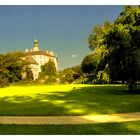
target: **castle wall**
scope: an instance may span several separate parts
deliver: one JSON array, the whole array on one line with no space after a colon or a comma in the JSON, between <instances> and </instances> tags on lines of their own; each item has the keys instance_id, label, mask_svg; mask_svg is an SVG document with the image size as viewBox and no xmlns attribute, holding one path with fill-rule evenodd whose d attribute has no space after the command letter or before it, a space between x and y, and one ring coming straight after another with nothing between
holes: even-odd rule
<instances>
[{"instance_id":1,"label":"castle wall","mask_svg":"<svg viewBox=\"0 0 140 140\"><path fill-rule=\"evenodd\" d=\"M33 58L37 63L38 64L30 64L31 69L33 73L34 80L38 78L39 76L40 71L41 73L41 66L48 62L50 59L53 61L56 67L56 70L58 70L57 66L58 68L58 66L56 58L50 58L44 55L34 55L32 56Z\"/></svg>"},{"instance_id":2,"label":"castle wall","mask_svg":"<svg viewBox=\"0 0 140 140\"><path fill-rule=\"evenodd\" d=\"M39 76L40 71L41 73L41 66L48 62L50 60L52 60L54 63L56 67L56 70L58 70L58 62L56 57L55 56L54 52L50 51L52 52L46 51L40 51L39 49L37 40L35 38L33 48L30 52L29 49L26 49L25 52L28 57L28 55L32 56L32 57L35 61L37 63L33 64L30 64L31 69L33 73L34 80L38 78Z\"/></svg>"}]
</instances>

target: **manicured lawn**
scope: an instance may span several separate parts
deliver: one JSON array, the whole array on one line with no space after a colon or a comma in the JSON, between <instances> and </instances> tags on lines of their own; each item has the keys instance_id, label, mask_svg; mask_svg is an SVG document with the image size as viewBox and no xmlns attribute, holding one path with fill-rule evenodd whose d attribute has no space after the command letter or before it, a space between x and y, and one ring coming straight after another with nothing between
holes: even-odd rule
<instances>
[{"instance_id":1,"label":"manicured lawn","mask_svg":"<svg viewBox=\"0 0 140 140\"><path fill-rule=\"evenodd\" d=\"M31 86L12 86L5 88L1 88L0 91L0 115L35 115L37 116L42 115L47 115L51 116L60 115L60 116L67 115L78 115L99 114L122 113L129 112L139 112L140 110L140 95L138 90L137 93L138 94L127 92L126 87L125 85L69 85L42 85L38 86L33 85ZM74 90L73 87L77 87Z\"/></svg>"},{"instance_id":2,"label":"manicured lawn","mask_svg":"<svg viewBox=\"0 0 140 140\"><path fill-rule=\"evenodd\" d=\"M106 135L106 134L110 135L112 134L119 135L124 134L122 135L130 134L128 135L136 134L140 135L140 121L136 121L136 122L115 123L110 123L104 124L106 123L100 124L89 124L71 125L0 125L0 134L8 134L25 135L45 135L57 135L55 134L62 135L76 135L81 134L86 135L99 134Z\"/></svg>"}]
</instances>

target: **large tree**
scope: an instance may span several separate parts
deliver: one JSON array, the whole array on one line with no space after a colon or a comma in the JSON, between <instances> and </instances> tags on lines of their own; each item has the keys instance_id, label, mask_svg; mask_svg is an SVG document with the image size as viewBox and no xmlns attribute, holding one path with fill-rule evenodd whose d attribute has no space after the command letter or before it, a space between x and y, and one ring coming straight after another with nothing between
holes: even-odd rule
<instances>
[{"instance_id":1,"label":"large tree","mask_svg":"<svg viewBox=\"0 0 140 140\"><path fill-rule=\"evenodd\" d=\"M91 74L92 72L93 78L97 77L97 79L103 79L104 79L103 75L108 75L108 66L106 62L106 55L108 52L108 51L105 44L104 43L104 37L106 33L112 26L110 22L107 21L103 24L105 25L98 25L94 27L89 36L88 41L90 50L92 51L91 54L90 54L86 56L85 57L82 62L81 67L84 73L86 73ZM101 81L103 80L99 80Z\"/></svg>"},{"instance_id":2,"label":"large tree","mask_svg":"<svg viewBox=\"0 0 140 140\"><path fill-rule=\"evenodd\" d=\"M109 76L109 80L112 84L113 83L117 81L127 82L128 84L129 89L133 89L136 85L137 81L139 81L140 79L140 49L140 7L138 6L125 6L124 9L112 24L108 22L107 22L102 26L97 25L92 31L90 35L88 41L90 50L94 53L92 54L97 54L98 59L98 63L96 69L95 68L90 68L90 71L96 70L97 73L101 71L105 71ZM93 60L92 58L91 63Z\"/></svg>"},{"instance_id":3,"label":"large tree","mask_svg":"<svg viewBox=\"0 0 140 140\"><path fill-rule=\"evenodd\" d=\"M133 89L136 85L137 80L139 80L140 78L138 72L139 74L139 69L140 65L139 64L140 60L139 59L139 55L137 52L139 51L140 47L140 7L136 6L131 6L133 7L127 6L124 9L124 11L120 13L119 17L116 19L111 29L106 33L105 38L105 43L107 48L109 52L107 58L108 56L108 61L111 74L113 80L123 80L127 82L128 84L129 89Z\"/></svg>"},{"instance_id":4,"label":"large tree","mask_svg":"<svg viewBox=\"0 0 140 140\"><path fill-rule=\"evenodd\" d=\"M0 63L1 61L0 66L0 83L1 87L8 85L8 83L17 82L21 80L22 80L22 76L23 68L26 64L26 62L24 62L22 58L24 55L23 53L17 52L11 52L13 53L8 53L4 55L0 55Z\"/></svg>"},{"instance_id":5,"label":"large tree","mask_svg":"<svg viewBox=\"0 0 140 140\"><path fill-rule=\"evenodd\" d=\"M109 21L105 21L104 25L96 25L92 30L88 38L89 48L90 50L96 52L97 50L105 45L104 42L104 36L107 31L110 30L110 29L112 26L110 22Z\"/></svg>"},{"instance_id":6,"label":"large tree","mask_svg":"<svg viewBox=\"0 0 140 140\"><path fill-rule=\"evenodd\" d=\"M94 53L87 55L83 60L81 66L81 68L84 73L89 73L87 74L94 73L95 73L97 68L97 64L98 56L96 53Z\"/></svg>"}]
</instances>

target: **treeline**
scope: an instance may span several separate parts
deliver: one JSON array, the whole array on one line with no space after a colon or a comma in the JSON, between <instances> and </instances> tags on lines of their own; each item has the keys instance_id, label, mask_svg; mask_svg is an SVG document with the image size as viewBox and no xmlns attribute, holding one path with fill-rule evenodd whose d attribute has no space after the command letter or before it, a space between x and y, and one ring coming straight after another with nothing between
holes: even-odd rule
<instances>
[{"instance_id":1,"label":"treeline","mask_svg":"<svg viewBox=\"0 0 140 140\"><path fill-rule=\"evenodd\" d=\"M68 84L73 82L77 79L83 77L83 73L80 67L81 66L75 66L71 68L67 68L62 71L57 72L55 65L53 61L49 60L48 62L41 66L41 71L38 78L34 80L33 74L31 68L31 66L32 62L26 57L24 53L18 52L10 52L12 53L2 54L0 56L0 87L3 87L7 86L12 83L23 85L28 84L38 83L41 84L41 83L46 84Z\"/></svg>"},{"instance_id":2,"label":"treeline","mask_svg":"<svg viewBox=\"0 0 140 140\"><path fill-rule=\"evenodd\" d=\"M84 73L91 74L94 76L93 82L98 83L115 83L119 81L123 83L127 83L130 90L135 88L137 85L137 83L140 79L140 6L125 6L123 11L120 14L115 20L113 23L106 21L103 26L99 25L95 27L94 27L88 39L89 45L89 49L91 50L91 54L87 55L83 60L81 66L81 67Z\"/></svg>"},{"instance_id":3,"label":"treeline","mask_svg":"<svg viewBox=\"0 0 140 140\"><path fill-rule=\"evenodd\" d=\"M22 80L31 80L33 79L33 75L29 66L28 65L29 63L28 62L23 60L24 54L20 52L14 52L5 54L2 55L1 53L0 58L0 87L8 86L11 83L18 82ZM26 71L26 76L23 78L22 74L25 73Z\"/></svg>"},{"instance_id":4,"label":"treeline","mask_svg":"<svg viewBox=\"0 0 140 140\"><path fill-rule=\"evenodd\" d=\"M29 66L33 63L29 61L31 60L28 60L28 56L27 58L24 53L20 52L10 52L12 53L2 54L0 56L0 87L4 87L9 85L11 83L27 84L30 83L42 83L42 81L45 83L55 83L56 79L57 72L56 71L55 64L51 61L50 61L42 66L41 67L41 71L39 74L39 75L38 79L34 80L33 73L31 69L31 66Z\"/></svg>"}]
</instances>

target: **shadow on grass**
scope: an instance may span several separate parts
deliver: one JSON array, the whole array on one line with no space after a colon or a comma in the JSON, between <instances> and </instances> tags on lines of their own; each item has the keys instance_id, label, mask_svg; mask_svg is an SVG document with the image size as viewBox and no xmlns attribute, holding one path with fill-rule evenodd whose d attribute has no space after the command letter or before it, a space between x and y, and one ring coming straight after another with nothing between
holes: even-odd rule
<instances>
[{"instance_id":1,"label":"shadow on grass","mask_svg":"<svg viewBox=\"0 0 140 140\"><path fill-rule=\"evenodd\" d=\"M140 121L136 121L138 122L133 122L117 123L99 124L89 124L71 125L0 125L0 134L7 135L7 134L24 135L44 135L42 134L51 135L95 135L101 135L125 135L140 134Z\"/></svg>"},{"instance_id":2,"label":"shadow on grass","mask_svg":"<svg viewBox=\"0 0 140 140\"><path fill-rule=\"evenodd\" d=\"M19 95L1 97L0 100L0 115L20 115L24 116L28 115L35 116L49 116L78 115L99 114L109 114L116 113L135 112L139 112L140 110L139 105L140 107L140 94L134 94L127 91L125 86L94 86L90 87L86 87L71 89L71 91L69 92L59 92L61 91L51 92L37 93L34 97L28 96L17 96Z\"/></svg>"}]
</instances>

